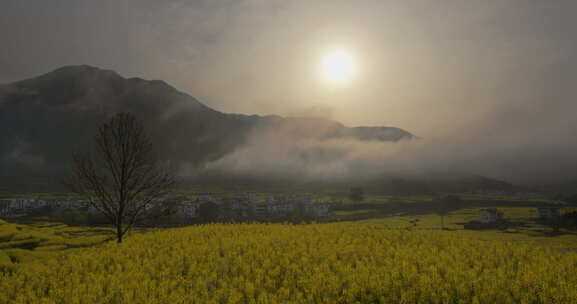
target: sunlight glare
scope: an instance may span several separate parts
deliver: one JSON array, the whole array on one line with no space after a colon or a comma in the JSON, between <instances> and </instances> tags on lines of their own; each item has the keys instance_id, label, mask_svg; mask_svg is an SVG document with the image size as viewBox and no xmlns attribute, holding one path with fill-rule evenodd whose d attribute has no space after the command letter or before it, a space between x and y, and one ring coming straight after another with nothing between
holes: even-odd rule
<instances>
[{"instance_id":1,"label":"sunlight glare","mask_svg":"<svg viewBox=\"0 0 577 304\"><path fill-rule=\"evenodd\" d=\"M354 72L354 64L352 56L342 51L336 51L325 56L322 63L322 71L325 79L333 83L341 83L348 82L351 78Z\"/></svg>"}]
</instances>

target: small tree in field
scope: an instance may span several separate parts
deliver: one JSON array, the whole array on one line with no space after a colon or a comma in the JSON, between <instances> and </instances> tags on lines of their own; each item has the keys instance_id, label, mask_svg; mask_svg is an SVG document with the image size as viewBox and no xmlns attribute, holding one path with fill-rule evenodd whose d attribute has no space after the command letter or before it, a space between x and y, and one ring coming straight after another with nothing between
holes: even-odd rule
<instances>
[{"instance_id":1,"label":"small tree in field","mask_svg":"<svg viewBox=\"0 0 577 304\"><path fill-rule=\"evenodd\" d=\"M441 229L445 229L444 221L444 217L448 215L451 210L454 209L458 208L462 201L461 198L455 195L447 195L445 196L434 200L436 211L436 212L441 218Z\"/></svg>"},{"instance_id":2,"label":"small tree in field","mask_svg":"<svg viewBox=\"0 0 577 304\"><path fill-rule=\"evenodd\" d=\"M349 193L349 197L352 201L359 202L364 200L364 193L362 188L360 187L355 187L351 188Z\"/></svg>"},{"instance_id":3,"label":"small tree in field","mask_svg":"<svg viewBox=\"0 0 577 304\"><path fill-rule=\"evenodd\" d=\"M143 126L131 113L121 113L114 116L99 129L95 137L96 146L94 155L77 153L73 155L72 174L64 181L71 191L82 197L94 208L100 212L115 226L117 242L121 243L125 234L131 229L137 220L145 217L149 211L156 208L150 208L170 191L175 183L174 176L161 169L154 155L151 141L145 133Z\"/></svg>"}]
</instances>

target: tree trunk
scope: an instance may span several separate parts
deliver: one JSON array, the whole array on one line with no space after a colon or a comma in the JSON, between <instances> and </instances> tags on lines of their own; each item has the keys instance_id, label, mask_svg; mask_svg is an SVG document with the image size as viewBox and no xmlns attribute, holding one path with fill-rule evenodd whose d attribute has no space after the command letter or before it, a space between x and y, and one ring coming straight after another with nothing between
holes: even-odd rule
<instances>
[{"instance_id":1,"label":"tree trunk","mask_svg":"<svg viewBox=\"0 0 577 304\"><path fill-rule=\"evenodd\" d=\"M122 243L123 233L122 228L122 224L119 220L116 225L117 243Z\"/></svg>"}]
</instances>

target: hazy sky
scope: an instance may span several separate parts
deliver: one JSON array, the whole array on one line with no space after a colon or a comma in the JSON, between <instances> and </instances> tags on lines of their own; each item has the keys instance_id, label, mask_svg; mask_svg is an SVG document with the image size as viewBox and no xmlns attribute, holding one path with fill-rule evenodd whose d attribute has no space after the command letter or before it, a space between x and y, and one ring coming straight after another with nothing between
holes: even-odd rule
<instances>
[{"instance_id":1,"label":"hazy sky","mask_svg":"<svg viewBox=\"0 0 577 304\"><path fill-rule=\"evenodd\" d=\"M122 76L162 79L220 111L254 114L315 115L330 117L350 125L390 125L404 128L420 136L433 137L490 121L500 125L502 120L521 120L512 127L521 128L527 123L559 124L576 101L577 55L577 1L547 0L504 1L500 0L469 1L453 0L354 1L214 0L197 1L115 0L52 0L48 1L0 0L0 83L10 82L44 73L63 65L88 64L118 71ZM356 59L357 71L351 82L340 86L327 84L319 74L319 65L324 55L334 49L346 50Z\"/></svg>"}]
</instances>

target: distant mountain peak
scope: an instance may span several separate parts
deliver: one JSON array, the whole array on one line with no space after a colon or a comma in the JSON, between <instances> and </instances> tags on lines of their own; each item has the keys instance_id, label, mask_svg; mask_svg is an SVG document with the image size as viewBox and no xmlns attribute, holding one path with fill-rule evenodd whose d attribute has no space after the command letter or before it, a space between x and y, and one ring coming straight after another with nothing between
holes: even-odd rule
<instances>
[{"instance_id":1,"label":"distant mountain peak","mask_svg":"<svg viewBox=\"0 0 577 304\"><path fill-rule=\"evenodd\" d=\"M52 71L51 73L56 72L85 72L89 71L94 72L109 72L117 74L116 73L116 72L112 70L104 69L97 67L85 64L80 64L82 65L68 65L60 67Z\"/></svg>"},{"instance_id":2,"label":"distant mountain peak","mask_svg":"<svg viewBox=\"0 0 577 304\"><path fill-rule=\"evenodd\" d=\"M174 102L179 101L190 106L208 108L192 97L175 89L162 80L145 80L141 78L125 78L114 71L87 65L71 65L59 68L40 76L15 82L4 86L0 88L0 102L5 104L22 102L43 104L47 106L62 106L73 107L78 110L89 111L96 109L112 114L121 111L137 110L133 107L140 107L139 102L150 103L154 107L165 103L169 100ZM164 109L157 109L158 113L162 113Z\"/></svg>"},{"instance_id":3,"label":"distant mountain peak","mask_svg":"<svg viewBox=\"0 0 577 304\"><path fill-rule=\"evenodd\" d=\"M118 73L112 70L103 69L96 67L88 65L68 65L56 69L37 78L49 78L72 77L85 77L89 75L101 77L107 77L111 78L118 79L122 78Z\"/></svg>"},{"instance_id":4,"label":"distant mountain peak","mask_svg":"<svg viewBox=\"0 0 577 304\"><path fill-rule=\"evenodd\" d=\"M172 90L177 90L162 80L147 80L139 77L127 78L123 77L115 71L96 67L88 65L68 65L56 69L52 71L37 77L17 82L15 83L20 85L41 81L73 81L77 83L81 83L87 87L100 85L101 86L108 84L109 85L116 82L118 86L129 86L135 84L156 86Z\"/></svg>"}]
</instances>

